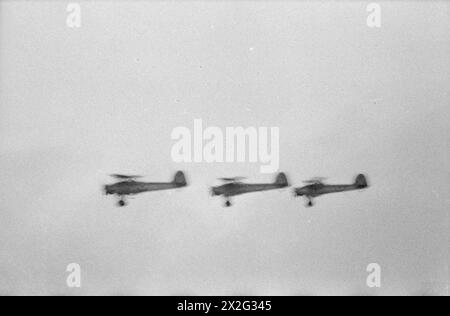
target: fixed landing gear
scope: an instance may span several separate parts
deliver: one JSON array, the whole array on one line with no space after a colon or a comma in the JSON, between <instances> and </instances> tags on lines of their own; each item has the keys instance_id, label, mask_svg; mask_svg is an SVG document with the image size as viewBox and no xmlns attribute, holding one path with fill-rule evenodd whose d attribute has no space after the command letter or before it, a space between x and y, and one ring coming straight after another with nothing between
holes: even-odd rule
<instances>
[{"instance_id":1,"label":"fixed landing gear","mask_svg":"<svg viewBox=\"0 0 450 316\"><path fill-rule=\"evenodd\" d=\"M123 207L127 205L126 201L123 199L121 199L119 200L117 205L120 207Z\"/></svg>"},{"instance_id":2,"label":"fixed landing gear","mask_svg":"<svg viewBox=\"0 0 450 316\"><path fill-rule=\"evenodd\" d=\"M306 206L309 207L313 207L314 205L314 203L312 199L310 198L308 198Z\"/></svg>"},{"instance_id":3,"label":"fixed landing gear","mask_svg":"<svg viewBox=\"0 0 450 316\"><path fill-rule=\"evenodd\" d=\"M225 204L225 208L226 207L228 208L232 206L232 202L229 200L227 200Z\"/></svg>"}]
</instances>

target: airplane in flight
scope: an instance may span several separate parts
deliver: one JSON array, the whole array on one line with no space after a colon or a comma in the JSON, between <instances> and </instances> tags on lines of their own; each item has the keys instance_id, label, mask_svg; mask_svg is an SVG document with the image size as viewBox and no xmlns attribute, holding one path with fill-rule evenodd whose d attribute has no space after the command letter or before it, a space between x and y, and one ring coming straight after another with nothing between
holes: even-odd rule
<instances>
[{"instance_id":1,"label":"airplane in flight","mask_svg":"<svg viewBox=\"0 0 450 316\"><path fill-rule=\"evenodd\" d=\"M115 195L119 197L118 207L123 207L127 205L126 198L127 196L131 196L146 192L167 190L176 189L182 188L188 185L185 175L182 171L178 171L175 176L173 182L156 183L140 182L136 180L142 178L142 176L134 176L115 174L111 175L114 179L120 180L119 182L111 185L104 185L104 191L106 195Z\"/></svg>"},{"instance_id":2,"label":"airplane in flight","mask_svg":"<svg viewBox=\"0 0 450 316\"><path fill-rule=\"evenodd\" d=\"M305 196L307 200L307 207L312 207L314 204L313 199L322 195L328 194L359 190L365 189L369 187L368 182L366 176L362 174L358 175L354 184L346 185L329 185L324 183L325 178L315 178L311 180L305 181L308 185L303 187L294 189L294 194L296 197L301 196Z\"/></svg>"},{"instance_id":3,"label":"airplane in flight","mask_svg":"<svg viewBox=\"0 0 450 316\"><path fill-rule=\"evenodd\" d=\"M282 189L290 186L286 176L284 173L280 173L277 177L275 183L263 184L249 184L241 182L246 179L241 177L231 178L224 178L218 179L226 183L224 185L213 187L211 189L211 196L223 196L226 200L225 207L232 207L231 197L255 192L259 192L273 190Z\"/></svg>"}]
</instances>

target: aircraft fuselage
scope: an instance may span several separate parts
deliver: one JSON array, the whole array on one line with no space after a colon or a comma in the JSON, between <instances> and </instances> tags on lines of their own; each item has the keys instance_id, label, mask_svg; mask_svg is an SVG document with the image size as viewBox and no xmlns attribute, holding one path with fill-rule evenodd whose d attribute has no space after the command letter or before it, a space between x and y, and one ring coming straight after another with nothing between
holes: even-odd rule
<instances>
[{"instance_id":1,"label":"aircraft fuselage","mask_svg":"<svg viewBox=\"0 0 450 316\"><path fill-rule=\"evenodd\" d=\"M180 188L184 186L179 184L173 183L157 183L135 182L125 181L110 185L105 186L106 194L115 194L121 196L129 195L133 195L146 192L167 190Z\"/></svg>"},{"instance_id":2,"label":"aircraft fuselage","mask_svg":"<svg viewBox=\"0 0 450 316\"><path fill-rule=\"evenodd\" d=\"M215 196L220 196L229 197L236 196L248 193L267 191L280 189L285 187L275 184L252 184L236 183L227 184L222 186L212 188L212 191Z\"/></svg>"},{"instance_id":3,"label":"aircraft fuselage","mask_svg":"<svg viewBox=\"0 0 450 316\"><path fill-rule=\"evenodd\" d=\"M344 192L357 190L362 189L362 188L356 185L309 185L311 186L306 186L302 188L296 189L296 194L299 196L317 197L323 195L327 194Z\"/></svg>"}]
</instances>

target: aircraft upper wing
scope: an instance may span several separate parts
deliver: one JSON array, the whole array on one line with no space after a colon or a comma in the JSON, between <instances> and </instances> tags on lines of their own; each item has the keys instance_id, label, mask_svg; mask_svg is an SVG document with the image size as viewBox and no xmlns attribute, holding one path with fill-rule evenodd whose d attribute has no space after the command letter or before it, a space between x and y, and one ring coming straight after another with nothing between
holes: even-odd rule
<instances>
[{"instance_id":1,"label":"aircraft upper wing","mask_svg":"<svg viewBox=\"0 0 450 316\"><path fill-rule=\"evenodd\" d=\"M141 178L142 178L142 176L132 175L113 174L111 176L117 179L126 180Z\"/></svg>"},{"instance_id":2,"label":"aircraft upper wing","mask_svg":"<svg viewBox=\"0 0 450 316\"><path fill-rule=\"evenodd\" d=\"M236 177L232 178L220 178L219 180L227 182L236 182L241 181L247 179L244 177Z\"/></svg>"}]
</instances>

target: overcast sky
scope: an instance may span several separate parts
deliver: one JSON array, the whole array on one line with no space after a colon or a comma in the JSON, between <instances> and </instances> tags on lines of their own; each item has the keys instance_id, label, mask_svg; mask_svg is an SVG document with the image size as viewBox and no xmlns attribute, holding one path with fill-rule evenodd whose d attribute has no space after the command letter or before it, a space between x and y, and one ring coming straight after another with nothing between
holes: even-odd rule
<instances>
[{"instance_id":1,"label":"overcast sky","mask_svg":"<svg viewBox=\"0 0 450 316\"><path fill-rule=\"evenodd\" d=\"M2 1L0 7L0 187L0 294L63 294L68 295L113 294L293 295L304 294L413 294L438 291L448 279L449 142L450 4L444 1L414 1L382 2L382 28L372 30L366 24L368 2L189 1L169 2L94 1L82 2L82 26L78 30L66 27L66 2ZM372 187L366 191L321 197L314 208L305 209L303 199L294 199L290 190L254 194L236 198L234 208L224 209L222 199L209 197L207 188L223 176L247 176L254 182L273 181L275 176L260 174L260 164L177 164L171 161L171 130L182 125L191 128L198 117L208 126L280 127L280 165L295 186L314 176L327 176L330 183L350 183L359 172L367 173ZM109 182L108 173L145 174L148 181L169 181L178 168L187 172L191 186L180 191L143 194L132 200L128 208L116 208L116 199L101 195L101 185ZM66 287L66 266L74 262L82 266L82 288L76 290ZM373 290L366 287L367 265L374 262L382 266L382 289Z\"/></svg>"}]
</instances>

